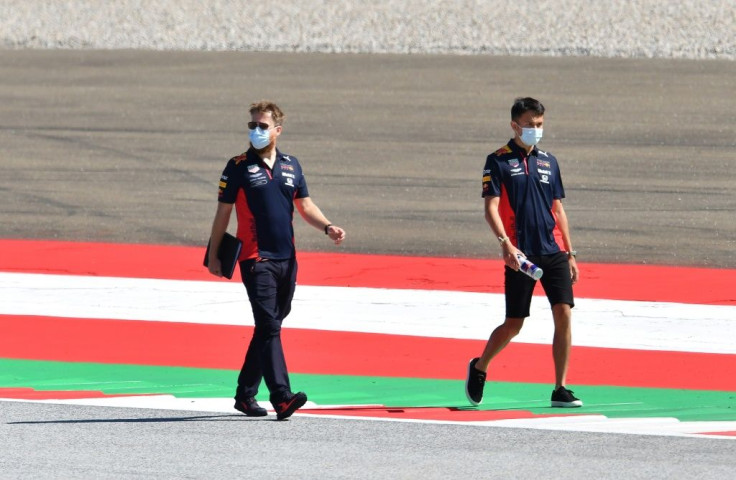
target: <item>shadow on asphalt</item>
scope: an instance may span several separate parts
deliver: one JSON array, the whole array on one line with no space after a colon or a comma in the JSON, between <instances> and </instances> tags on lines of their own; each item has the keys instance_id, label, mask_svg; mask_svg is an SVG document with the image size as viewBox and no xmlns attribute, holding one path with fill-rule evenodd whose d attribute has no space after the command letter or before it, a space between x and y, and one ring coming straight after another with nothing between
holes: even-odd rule
<instances>
[{"instance_id":1,"label":"shadow on asphalt","mask_svg":"<svg viewBox=\"0 0 736 480\"><path fill-rule=\"evenodd\" d=\"M31 425L54 424L74 424L97 423L154 423L177 422L202 421L230 421L246 419L249 420L274 420L276 417L262 417L258 418L248 417L244 415L213 415L211 416L198 416L176 417L154 418L146 418L92 419L60 420L34 421L24 421L8 422L7 425Z\"/></svg>"}]
</instances>

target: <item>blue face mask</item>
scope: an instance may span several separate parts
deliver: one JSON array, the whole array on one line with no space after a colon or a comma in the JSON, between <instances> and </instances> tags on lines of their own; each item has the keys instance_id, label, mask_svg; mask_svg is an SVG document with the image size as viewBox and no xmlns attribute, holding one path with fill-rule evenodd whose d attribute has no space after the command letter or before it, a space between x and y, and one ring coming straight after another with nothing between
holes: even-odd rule
<instances>
[{"instance_id":1,"label":"blue face mask","mask_svg":"<svg viewBox=\"0 0 736 480\"><path fill-rule=\"evenodd\" d=\"M271 142L269 130L264 130L259 127L254 128L256 129L250 130L249 137L250 142L254 148L259 150L264 148L268 146Z\"/></svg>"},{"instance_id":2,"label":"blue face mask","mask_svg":"<svg viewBox=\"0 0 736 480\"><path fill-rule=\"evenodd\" d=\"M543 135L543 128L522 128L522 134L520 138L523 143L529 146L534 146L542 139Z\"/></svg>"}]
</instances>

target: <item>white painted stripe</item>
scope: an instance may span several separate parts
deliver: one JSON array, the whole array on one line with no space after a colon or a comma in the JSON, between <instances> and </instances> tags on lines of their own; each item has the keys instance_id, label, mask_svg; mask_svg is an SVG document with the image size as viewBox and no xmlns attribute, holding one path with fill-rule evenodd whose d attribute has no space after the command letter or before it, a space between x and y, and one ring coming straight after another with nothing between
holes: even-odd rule
<instances>
[{"instance_id":1,"label":"white painted stripe","mask_svg":"<svg viewBox=\"0 0 736 480\"><path fill-rule=\"evenodd\" d=\"M665 417L655 418L608 418L602 415L579 415L555 417L478 421L420 420L405 418L351 416L346 418L358 420L445 424L491 427L526 428L547 430L631 434L669 436L679 436L716 439L736 440L733 436L702 435L706 433L736 431L736 421L715 421L681 422L674 418ZM169 395L148 395L144 396L96 398L89 399L19 400L24 402L153 409L209 413L218 413L238 415L232 408L232 398L179 398ZM325 409L354 408L358 405L318 405L308 401L304 409ZM305 416L317 418L329 418L346 419L343 415L322 415L296 412L295 416ZM261 402L261 406L268 408L273 416L273 410L267 402ZM1 399L0 401L20 401Z\"/></svg>"},{"instance_id":2,"label":"white painted stripe","mask_svg":"<svg viewBox=\"0 0 736 480\"><path fill-rule=\"evenodd\" d=\"M0 273L0 314L242 325L253 324L243 285L236 282L213 282L9 273ZM494 327L503 320L504 304L503 295L464 292L334 287L298 286L292 313L285 323L286 328L298 328L470 339L486 339ZM736 354L736 307L591 299L578 299L574 312L574 344L584 346ZM551 314L545 297L534 297L530 316L516 342L549 344L552 336Z\"/></svg>"},{"instance_id":3,"label":"white painted stripe","mask_svg":"<svg viewBox=\"0 0 736 480\"><path fill-rule=\"evenodd\" d=\"M515 428L532 428L537 429L594 432L670 436L696 436L702 438L704 433L736 431L736 421L706 421L682 422L675 418L664 417L642 418L608 418L604 416L592 415L577 416L505 420L494 421L493 426ZM720 438L736 440L735 436L720 436ZM709 434L707 438L716 438Z\"/></svg>"}]
</instances>

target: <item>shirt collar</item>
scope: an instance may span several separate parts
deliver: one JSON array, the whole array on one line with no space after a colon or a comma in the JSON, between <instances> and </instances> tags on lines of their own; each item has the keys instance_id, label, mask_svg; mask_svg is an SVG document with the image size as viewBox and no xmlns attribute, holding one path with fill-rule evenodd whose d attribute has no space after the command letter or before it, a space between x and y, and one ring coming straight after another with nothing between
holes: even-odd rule
<instances>
[{"instance_id":1,"label":"shirt collar","mask_svg":"<svg viewBox=\"0 0 736 480\"><path fill-rule=\"evenodd\" d=\"M512 151L517 153L521 155L525 158L532 156L538 156L538 149L536 145L532 148L528 155L525 150L516 144L514 138L511 138L507 144Z\"/></svg>"},{"instance_id":2,"label":"shirt collar","mask_svg":"<svg viewBox=\"0 0 736 480\"><path fill-rule=\"evenodd\" d=\"M246 153L249 163L263 163L262 158L256 153L254 148L250 147ZM277 147L276 150L276 155L274 165L278 162L283 159L284 156Z\"/></svg>"}]
</instances>

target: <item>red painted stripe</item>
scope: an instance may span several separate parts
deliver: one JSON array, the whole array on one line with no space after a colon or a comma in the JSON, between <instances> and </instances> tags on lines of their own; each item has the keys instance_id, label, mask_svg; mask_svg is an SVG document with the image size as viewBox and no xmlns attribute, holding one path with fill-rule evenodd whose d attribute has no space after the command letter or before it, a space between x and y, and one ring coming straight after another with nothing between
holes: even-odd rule
<instances>
[{"instance_id":1,"label":"red painted stripe","mask_svg":"<svg viewBox=\"0 0 736 480\"><path fill-rule=\"evenodd\" d=\"M223 325L62 318L0 315L0 357L71 362L88 362L229 369L239 369L253 328ZM467 361L481 352L485 341L296 329L288 329L283 331L283 341L291 371L301 373L446 379L464 379ZM568 383L572 385L596 385L736 391L736 355L573 347ZM489 376L491 380L550 384L553 377L551 347L547 345L512 343L494 361Z\"/></svg>"},{"instance_id":2,"label":"red painted stripe","mask_svg":"<svg viewBox=\"0 0 736 480\"><path fill-rule=\"evenodd\" d=\"M701 432L698 434L707 435L728 436L735 436L736 438L736 431L725 431L721 432Z\"/></svg>"},{"instance_id":3,"label":"red painted stripe","mask_svg":"<svg viewBox=\"0 0 736 480\"><path fill-rule=\"evenodd\" d=\"M18 240L0 240L0 271L147 278L224 281L215 279L202 266L204 247L195 247ZM485 292L502 292L503 285L502 264L500 260L456 258L406 257L397 256L302 252L298 255L300 263L299 283L303 285L340 286ZM581 261L581 282L574 288L578 298L596 298L726 305L736 305L736 294L732 287L736 282L736 270L640 265L589 264ZM693 288L694 285L707 285L709 288Z\"/></svg>"},{"instance_id":4,"label":"red painted stripe","mask_svg":"<svg viewBox=\"0 0 736 480\"><path fill-rule=\"evenodd\" d=\"M125 395L117 394L109 395L99 391L52 391L36 390L32 388L0 388L0 398L5 399L38 400L80 399L93 398L103 398L120 397L141 396L139 395Z\"/></svg>"},{"instance_id":5,"label":"red painted stripe","mask_svg":"<svg viewBox=\"0 0 736 480\"><path fill-rule=\"evenodd\" d=\"M537 415L525 410L481 410L434 407L402 408L392 407L346 407L331 409L300 409L298 412L321 415L331 415L378 418L396 418L404 420L425 420L446 421L467 422L538 418L561 417L570 416L563 414L549 414Z\"/></svg>"},{"instance_id":6,"label":"red painted stripe","mask_svg":"<svg viewBox=\"0 0 736 480\"><path fill-rule=\"evenodd\" d=\"M315 415L331 415L378 418L389 418L407 420L423 420L469 422L515 419L521 419L559 417L568 416L563 414L554 415L550 414L537 415L525 410L499 410L495 411L436 407L343 407L327 409L301 409L299 413L309 413ZM146 395L114 394L108 394L98 391L52 391L36 390L32 388L0 388L0 399L35 400L60 400L69 399L73 400L99 398L128 397L140 397ZM705 434L719 435L730 434L727 432L714 432Z\"/></svg>"}]
</instances>

